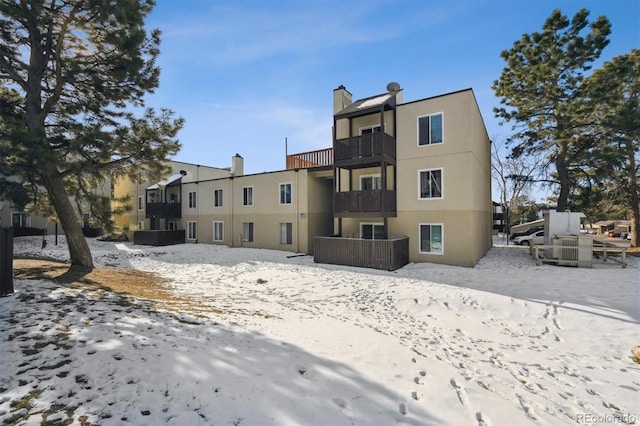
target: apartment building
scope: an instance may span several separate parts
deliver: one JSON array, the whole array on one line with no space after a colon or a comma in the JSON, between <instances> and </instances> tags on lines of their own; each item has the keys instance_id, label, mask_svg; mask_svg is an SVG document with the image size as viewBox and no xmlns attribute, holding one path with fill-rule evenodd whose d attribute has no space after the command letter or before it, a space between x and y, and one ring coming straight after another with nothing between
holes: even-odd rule
<instances>
[{"instance_id":1,"label":"apartment building","mask_svg":"<svg viewBox=\"0 0 640 426\"><path fill-rule=\"evenodd\" d=\"M4 200L0 197L0 227L10 227L14 228L15 235L31 235L33 231L37 230L41 232L45 232L50 235L63 233L63 229L54 217L45 217L28 212L23 207L19 207L9 200ZM86 200L79 200L72 196L70 198L72 205L77 207L77 211L78 219L84 229L91 229L95 224L95 218L91 212L90 206ZM105 179L98 184L94 190L95 194L106 197L110 196L112 189L112 179ZM44 194L46 190L43 186L37 190ZM19 181L17 176L9 178L14 181Z\"/></svg>"},{"instance_id":2,"label":"apartment building","mask_svg":"<svg viewBox=\"0 0 640 426\"><path fill-rule=\"evenodd\" d=\"M135 209L116 218L117 225L138 229L133 241L161 245L179 242L220 244L235 247L250 247L282 250L313 254L313 238L318 235L329 235L333 233L331 167L302 168L244 175L244 159L238 153L231 159L232 165L228 168L218 168L171 161L167 163L172 173L160 182L134 182L125 177L116 181L114 193L118 198L127 195L130 200L135 200Z\"/></svg>"},{"instance_id":3,"label":"apartment building","mask_svg":"<svg viewBox=\"0 0 640 426\"><path fill-rule=\"evenodd\" d=\"M350 92L343 85L333 91L333 147L287 156L287 170L244 175L243 157L235 155L230 168L217 168L170 161L173 174L159 183L116 182L114 192L117 197L128 193L138 209L116 219L119 224L136 224L138 229L149 231L181 231L186 243L209 243L237 247L267 248L314 254L316 261L388 269L394 269L410 262L430 262L472 267L491 247L493 205L491 199L490 142L472 90L468 89L410 102L403 102L403 90L395 83L389 83L386 92L354 101Z\"/></svg>"}]
</instances>

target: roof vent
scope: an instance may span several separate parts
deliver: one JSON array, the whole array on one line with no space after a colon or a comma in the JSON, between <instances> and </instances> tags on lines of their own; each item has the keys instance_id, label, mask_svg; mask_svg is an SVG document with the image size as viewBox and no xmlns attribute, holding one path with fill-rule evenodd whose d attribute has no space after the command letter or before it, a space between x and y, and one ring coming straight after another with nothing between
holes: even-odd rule
<instances>
[{"instance_id":1,"label":"roof vent","mask_svg":"<svg viewBox=\"0 0 640 426\"><path fill-rule=\"evenodd\" d=\"M401 89L399 83L395 82L390 82L386 87L388 92L399 92Z\"/></svg>"}]
</instances>

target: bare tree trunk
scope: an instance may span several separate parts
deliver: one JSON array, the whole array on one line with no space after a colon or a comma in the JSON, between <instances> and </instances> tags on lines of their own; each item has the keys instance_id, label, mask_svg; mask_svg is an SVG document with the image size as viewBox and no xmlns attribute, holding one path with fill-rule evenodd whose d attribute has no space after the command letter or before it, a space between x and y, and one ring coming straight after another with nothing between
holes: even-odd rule
<instances>
[{"instance_id":1,"label":"bare tree trunk","mask_svg":"<svg viewBox=\"0 0 640 426\"><path fill-rule=\"evenodd\" d=\"M54 165L46 167L42 172L43 184L47 190L52 204L64 230L68 246L70 257L72 267L80 268L86 270L90 270L94 268L93 262L90 250L77 217L65 188L64 183Z\"/></svg>"},{"instance_id":2,"label":"bare tree trunk","mask_svg":"<svg viewBox=\"0 0 640 426\"><path fill-rule=\"evenodd\" d=\"M566 211L568 206L568 200L570 185L569 176L569 172L566 161L567 145L564 141L560 146L555 161L560 187L557 202L557 211L562 212Z\"/></svg>"},{"instance_id":3,"label":"bare tree trunk","mask_svg":"<svg viewBox=\"0 0 640 426\"><path fill-rule=\"evenodd\" d=\"M629 191L629 205L630 211L631 233L632 237L631 242L631 247L638 247L640 240L638 233L640 229L640 201L638 184L638 180L635 172L636 168L634 145L628 142L627 147L627 183Z\"/></svg>"}]
</instances>

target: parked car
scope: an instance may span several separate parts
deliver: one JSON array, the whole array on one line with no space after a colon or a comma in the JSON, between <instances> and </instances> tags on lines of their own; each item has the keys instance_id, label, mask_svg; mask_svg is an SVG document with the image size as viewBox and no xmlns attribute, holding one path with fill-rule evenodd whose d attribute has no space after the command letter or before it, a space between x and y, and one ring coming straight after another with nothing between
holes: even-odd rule
<instances>
[{"instance_id":1,"label":"parked car","mask_svg":"<svg viewBox=\"0 0 640 426\"><path fill-rule=\"evenodd\" d=\"M529 245L527 246L535 245L539 245L544 243L544 230L539 230L529 235L518 236L514 239L514 243L518 245Z\"/></svg>"},{"instance_id":2,"label":"parked car","mask_svg":"<svg viewBox=\"0 0 640 426\"><path fill-rule=\"evenodd\" d=\"M620 238L621 236L621 231L619 231L613 230L615 231L610 231L607 233L607 237L614 238Z\"/></svg>"},{"instance_id":3,"label":"parked car","mask_svg":"<svg viewBox=\"0 0 640 426\"><path fill-rule=\"evenodd\" d=\"M510 238L511 240L515 240L517 237L530 235L538 231L543 230L543 227L537 226L529 228L527 230L513 233Z\"/></svg>"}]
</instances>

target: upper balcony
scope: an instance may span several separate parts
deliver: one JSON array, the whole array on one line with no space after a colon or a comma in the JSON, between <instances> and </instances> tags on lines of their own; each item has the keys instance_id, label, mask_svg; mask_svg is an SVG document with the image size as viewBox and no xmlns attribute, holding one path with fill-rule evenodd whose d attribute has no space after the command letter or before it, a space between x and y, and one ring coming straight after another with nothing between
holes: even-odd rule
<instances>
[{"instance_id":1,"label":"upper balcony","mask_svg":"<svg viewBox=\"0 0 640 426\"><path fill-rule=\"evenodd\" d=\"M306 168L328 166L332 166L334 159L334 151L332 147L319 150L311 151L288 155L286 157L286 170Z\"/></svg>"},{"instance_id":2,"label":"upper balcony","mask_svg":"<svg viewBox=\"0 0 640 426\"><path fill-rule=\"evenodd\" d=\"M334 192L334 215L337 217L356 217L360 216L397 217L396 199L396 195L395 191L389 190L364 190L360 191Z\"/></svg>"},{"instance_id":3,"label":"upper balcony","mask_svg":"<svg viewBox=\"0 0 640 426\"><path fill-rule=\"evenodd\" d=\"M181 202L147 202L146 205L146 218L156 217L157 218L177 219L182 217L181 213L182 213Z\"/></svg>"},{"instance_id":4,"label":"upper balcony","mask_svg":"<svg viewBox=\"0 0 640 426\"><path fill-rule=\"evenodd\" d=\"M395 138L388 134L383 132L378 132L342 139L337 139L334 144L334 155L336 165L341 167L365 165L382 161L383 159L388 162L394 162L396 157L396 147Z\"/></svg>"}]
</instances>

